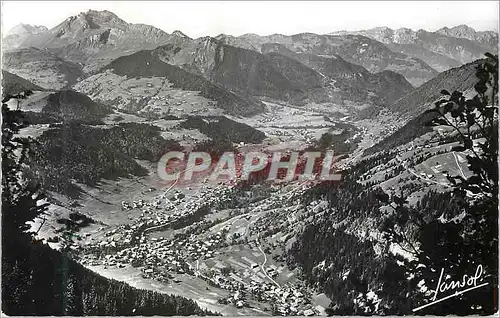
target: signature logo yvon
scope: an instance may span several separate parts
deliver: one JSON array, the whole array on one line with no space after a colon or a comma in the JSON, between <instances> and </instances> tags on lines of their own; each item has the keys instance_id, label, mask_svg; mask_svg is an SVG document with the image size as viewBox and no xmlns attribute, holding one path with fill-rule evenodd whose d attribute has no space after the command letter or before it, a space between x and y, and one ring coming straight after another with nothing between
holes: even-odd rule
<instances>
[{"instance_id":1,"label":"signature logo yvon","mask_svg":"<svg viewBox=\"0 0 500 318\"><path fill-rule=\"evenodd\" d=\"M188 152L172 151L164 154L158 162L158 176L166 183L174 182L177 187L198 182L229 182L236 183L240 182L255 183L266 181L284 182L296 180L308 180L337 181L341 180L341 175L335 172L335 157L333 151L322 152L300 152L292 151L268 153L260 152L237 153L227 152L220 155L203 152Z\"/></svg>"}]
</instances>

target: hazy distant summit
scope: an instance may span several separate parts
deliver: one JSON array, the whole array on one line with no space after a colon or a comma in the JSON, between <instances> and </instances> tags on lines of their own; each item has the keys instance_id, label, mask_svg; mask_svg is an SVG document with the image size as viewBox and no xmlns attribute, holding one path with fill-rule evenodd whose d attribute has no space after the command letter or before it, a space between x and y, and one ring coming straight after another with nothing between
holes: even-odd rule
<instances>
[{"instance_id":1,"label":"hazy distant summit","mask_svg":"<svg viewBox=\"0 0 500 318\"><path fill-rule=\"evenodd\" d=\"M464 24L451 28L445 27L440 29L436 31L436 33L459 38L464 38L473 41L481 43L488 46L498 46L498 33L494 31L478 31Z\"/></svg>"},{"instance_id":2,"label":"hazy distant summit","mask_svg":"<svg viewBox=\"0 0 500 318\"><path fill-rule=\"evenodd\" d=\"M34 25L24 24L20 23L22 24L17 25L9 30L5 35L6 36L17 35L19 36L36 34L44 32L48 30L47 27Z\"/></svg>"},{"instance_id":3,"label":"hazy distant summit","mask_svg":"<svg viewBox=\"0 0 500 318\"><path fill-rule=\"evenodd\" d=\"M335 35L344 34L364 34L374 38L379 41L386 43L408 44L413 43L418 40L422 33L436 33L450 37L461 38L476 42L486 46L495 46L498 42L498 34L494 31L478 31L464 24L452 28L444 27L433 32L421 29L415 31L409 28L404 28L392 29L385 26L383 27L377 27L365 30L351 31L341 30L343 31L335 31L329 34Z\"/></svg>"},{"instance_id":4,"label":"hazy distant summit","mask_svg":"<svg viewBox=\"0 0 500 318\"><path fill-rule=\"evenodd\" d=\"M383 43L393 51L406 54L424 61L435 69L441 72L446 70L463 64L468 63L483 57L485 52L498 52L498 34L493 31L476 31L471 27L464 25L460 25L452 28L445 27L433 32L421 29L415 31L411 29L407 28L392 29L387 27L378 27L366 30L350 31L341 31L330 33L333 35L339 35L354 34L367 36Z\"/></svg>"},{"instance_id":5,"label":"hazy distant summit","mask_svg":"<svg viewBox=\"0 0 500 318\"><path fill-rule=\"evenodd\" d=\"M34 35L46 32L48 31L47 27L43 26L32 25L26 24L20 24L15 26L8 31L3 35L2 44L2 48L5 49L12 48L16 48L27 38Z\"/></svg>"}]
</instances>

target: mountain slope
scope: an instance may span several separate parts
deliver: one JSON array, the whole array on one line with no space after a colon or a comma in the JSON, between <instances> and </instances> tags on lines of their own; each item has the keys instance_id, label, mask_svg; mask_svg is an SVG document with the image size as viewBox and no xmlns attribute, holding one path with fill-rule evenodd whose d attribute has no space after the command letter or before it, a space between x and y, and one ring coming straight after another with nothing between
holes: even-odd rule
<instances>
[{"instance_id":1,"label":"mountain slope","mask_svg":"<svg viewBox=\"0 0 500 318\"><path fill-rule=\"evenodd\" d=\"M434 52L417 44L406 44L390 43L386 45L393 51L401 53L418 58L426 62L430 66L440 72L442 72L454 67L460 66L462 63L459 61L447 56L446 55Z\"/></svg>"},{"instance_id":2,"label":"mountain slope","mask_svg":"<svg viewBox=\"0 0 500 318\"><path fill-rule=\"evenodd\" d=\"M162 59L168 63L181 66L185 69L199 74L230 89L248 92L253 95L301 104L306 101L343 103L343 101L350 101L363 104L384 103L389 100L393 101L408 92L412 87L405 79L397 74L389 72L382 75L372 74L362 67L348 62L338 56L322 57L313 54L303 53L299 54L290 50L283 45L275 43L264 43L260 49L261 53L256 51L224 44L214 38L203 38L178 46L168 45L157 49ZM396 85L388 90L381 89L382 85L389 89L387 74L394 74L390 82Z\"/></svg>"},{"instance_id":3,"label":"mountain slope","mask_svg":"<svg viewBox=\"0 0 500 318\"><path fill-rule=\"evenodd\" d=\"M326 93L328 81L317 72L294 60L278 54L266 55L250 50L225 45L213 38L205 37L178 45L171 44L157 48L159 58L167 63L181 67L186 70L200 75L231 90L247 93L256 96L299 103L308 100L324 101L328 100Z\"/></svg>"},{"instance_id":4,"label":"mountain slope","mask_svg":"<svg viewBox=\"0 0 500 318\"><path fill-rule=\"evenodd\" d=\"M283 101L293 104L302 105L309 102L342 104L347 103L362 106L390 104L413 88L401 75L388 71L377 74L372 74L362 67L350 63L339 57L338 60L311 55L311 59L315 59L317 63L307 63L295 53L284 54L265 49L266 54L222 44L215 39L207 37L190 41L184 41L177 45L171 43L149 51L143 51L117 59L92 76L75 85L75 89L107 104L131 111L139 111L143 112L155 109L160 112L171 112L173 107L179 111L192 106L197 113L210 106L201 97L218 102L217 107L233 114L242 115L255 114L264 110L254 98ZM181 94L178 90L189 92L184 98L175 99Z\"/></svg>"},{"instance_id":5,"label":"mountain slope","mask_svg":"<svg viewBox=\"0 0 500 318\"><path fill-rule=\"evenodd\" d=\"M228 91L219 85L210 82L200 76L188 72L180 68L161 61L156 50L141 51L134 54L116 59L99 72L76 85L75 89L112 106L131 111L138 111L156 101L158 106L167 109L169 105L178 106L187 103L187 98L192 97L192 103L200 102L206 106L204 101L200 101L198 95L206 99L216 101L218 107L232 114L245 115L253 114L263 111L263 105L258 101L248 96L239 95ZM131 85L129 90L125 84L113 85L108 84L111 79L120 82L127 82L142 81L143 91L138 91L137 84ZM181 91L193 92L188 96L174 97Z\"/></svg>"},{"instance_id":6,"label":"mountain slope","mask_svg":"<svg viewBox=\"0 0 500 318\"><path fill-rule=\"evenodd\" d=\"M393 52L381 43L372 39L358 35L321 35L309 33L303 33L290 36L281 35L259 36L251 34L243 35L239 37L233 37L225 35L221 35L216 38L223 42L232 45L260 51L265 43L278 43L283 45L288 49L296 53L308 53L322 56L323 55L329 56L338 55L350 63L361 65L371 72L379 72L385 70L390 70L403 75L408 81L414 85L418 85L436 75L438 73L424 62L418 59L410 57L404 54Z\"/></svg>"},{"instance_id":7,"label":"mountain slope","mask_svg":"<svg viewBox=\"0 0 500 318\"><path fill-rule=\"evenodd\" d=\"M38 139L38 143L32 147L29 160L29 175L45 189L66 194L70 196L79 195L74 189L79 189L75 182L91 186L95 186L102 179L115 179L119 177L142 176L147 174L147 170L134 159L146 160L156 163L165 151L179 148L176 142L161 137L161 128L146 124L138 123L124 123L113 126L92 126L75 122L66 122L43 133Z\"/></svg>"},{"instance_id":8,"label":"mountain slope","mask_svg":"<svg viewBox=\"0 0 500 318\"><path fill-rule=\"evenodd\" d=\"M7 71L2 70L2 96L9 95L15 95L27 90L36 91L40 91L45 89L23 78L11 73Z\"/></svg>"},{"instance_id":9,"label":"mountain slope","mask_svg":"<svg viewBox=\"0 0 500 318\"><path fill-rule=\"evenodd\" d=\"M198 315L213 314L203 310L192 300L177 296L134 288L123 282L107 279L84 267L75 261L40 243L33 244L29 237L20 242L18 239L9 241L8 237L3 237L2 276L2 312L11 316L55 316L62 315L83 316L90 315L160 315L164 316L175 315Z\"/></svg>"},{"instance_id":10,"label":"mountain slope","mask_svg":"<svg viewBox=\"0 0 500 318\"><path fill-rule=\"evenodd\" d=\"M441 97L440 93L443 88L451 92L455 90L464 91L471 89L477 81L477 78L475 74L477 65L484 62L484 60L479 60L474 62L466 64L460 67L451 69L441 73L431 80L425 83L397 101L389 107L392 110L397 112L406 117L413 117L432 107L434 102Z\"/></svg>"},{"instance_id":11,"label":"mountain slope","mask_svg":"<svg viewBox=\"0 0 500 318\"><path fill-rule=\"evenodd\" d=\"M30 47L30 48L17 49L12 51L4 52L3 59L3 68L9 72L26 79L43 88L48 89L60 89L68 87L77 82L77 80L83 76L83 72L80 66L74 63L65 60L45 50Z\"/></svg>"},{"instance_id":12,"label":"mountain slope","mask_svg":"<svg viewBox=\"0 0 500 318\"><path fill-rule=\"evenodd\" d=\"M42 113L50 115L55 115L65 120L82 120L91 122L100 119L111 111L110 110L95 102L85 95L81 93L71 90L65 90L63 91L58 91L49 95L46 101L46 105L42 108Z\"/></svg>"},{"instance_id":13,"label":"mountain slope","mask_svg":"<svg viewBox=\"0 0 500 318\"><path fill-rule=\"evenodd\" d=\"M495 50L495 47L485 48L484 46L467 39L445 36L440 34L423 30L419 30L416 34L416 43L432 51L446 55L459 61L462 63L467 63L477 59L483 57L487 50Z\"/></svg>"},{"instance_id":14,"label":"mountain slope","mask_svg":"<svg viewBox=\"0 0 500 318\"><path fill-rule=\"evenodd\" d=\"M335 82L336 92L340 94L344 99L361 102L370 100L370 95L374 94L379 98L381 103L390 104L413 89L410 83L401 75L391 71L385 71L373 74L369 72L361 66L347 62L339 56L333 56L327 57L304 53L300 54L292 52L282 45L275 43L267 43L262 46L262 52L265 53L275 52L297 60L321 74L330 78Z\"/></svg>"}]
</instances>

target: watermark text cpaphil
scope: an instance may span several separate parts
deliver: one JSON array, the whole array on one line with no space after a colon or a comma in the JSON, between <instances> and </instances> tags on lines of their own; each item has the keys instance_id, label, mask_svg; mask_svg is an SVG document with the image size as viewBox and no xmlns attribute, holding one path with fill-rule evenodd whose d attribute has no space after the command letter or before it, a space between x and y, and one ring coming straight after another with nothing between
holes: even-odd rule
<instances>
[{"instance_id":1,"label":"watermark text cpaphil","mask_svg":"<svg viewBox=\"0 0 500 318\"><path fill-rule=\"evenodd\" d=\"M227 152L217 155L204 152L189 152L171 151L164 154L159 161L157 172L161 180L168 182L203 180L216 181L247 181L251 179L288 181L297 180L308 180L337 181L341 180L341 175L336 172L334 164L335 158L333 151L319 152L297 152L293 151L266 153L260 152L237 153Z\"/></svg>"}]
</instances>

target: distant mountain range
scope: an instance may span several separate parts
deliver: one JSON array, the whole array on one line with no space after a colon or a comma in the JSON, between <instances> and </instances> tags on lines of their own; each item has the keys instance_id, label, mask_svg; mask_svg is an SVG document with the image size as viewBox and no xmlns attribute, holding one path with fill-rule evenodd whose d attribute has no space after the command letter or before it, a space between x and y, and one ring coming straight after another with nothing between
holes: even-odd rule
<instances>
[{"instance_id":1,"label":"distant mountain range","mask_svg":"<svg viewBox=\"0 0 500 318\"><path fill-rule=\"evenodd\" d=\"M22 24L9 31L4 38L4 69L46 89L65 89L73 87L108 104L132 111L150 108L152 98L172 88L192 92L199 92L202 97L216 102L219 108L233 114L254 114L264 110L259 100L280 101L300 105L310 102L354 105L389 106L412 91L412 86L419 86L435 77L441 72L481 58L486 51L497 52L498 35L492 31L478 32L464 25L432 32L421 30L379 28L357 31L342 31L324 35L305 33L289 36L277 34L266 36L247 34L238 37L222 34L216 37L190 38L180 31L169 34L153 26L127 23L111 12L90 10L68 18L52 29ZM120 89L119 85L109 86L109 81L128 82L125 86L134 87L131 80L157 77L166 79L158 89L138 92L131 89Z\"/></svg>"},{"instance_id":2,"label":"distant mountain range","mask_svg":"<svg viewBox=\"0 0 500 318\"><path fill-rule=\"evenodd\" d=\"M416 31L406 28L402 28L394 30L386 27L380 27L366 30L354 31L342 31L332 33L337 35L354 34L358 34L363 35L384 43L387 47L393 51L403 53L422 60L440 72L444 71L448 69L483 57L485 52L496 52L498 49L498 34L492 31L488 31L478 32L471 28L465 25L461 25L451 28L443 28L433 32L426 31L421 29Z\"/></svg>"},{"instance_id":3,"label":"distant mountain range","mask_svg":"<svg viewBox=\"0 0 500 318\"><path fill-rule=\"evenodd\" d=\"M435 32L437 33L449 36L451 37L462 38L477 42L478 42L492 48L496 48L498 45L498 33L491 31L477 31L470 27L466 25L460 25L450 29L450 28L445 27L438 30Z\"/></svg>"},{"instance_id":4,"label":"distant mountain range","mask_svg":"<svg viewBox=\"0 0 500 318\"><path fill-rule=\"evenodd\" d=\"M48 28L44 26L40 26L25 24L19 24L8 31L5 35L2 40L2 45L3 49L11 49L21 47L23 42L28 38L38 34L48 32Z\"/></svg>"},{"instance_id":5,"label":"distant mountain range","mask_svg":"<svg viewBox=\"0 0 500 318\"><path fill-rule=\"evenodd\" d=\"M408 81L414 85L418 85L435 76L438 72L421 60L400 53L394 52L387 48L384 44L364 36L347 34L345 35L321 35L310 33L296 34L298 35L288 36L282 35L260 36L249 34L236 37L225 35L219 35L216 38L227 44L240 47L261 51L263 45L270 43L278 43L283 45L290 51L301 54L306 53L327 57L338 55L349 62L363 66L370 72L377 72L388 70L396 72L405 76Z\"/></svg>"}]
</instances>

